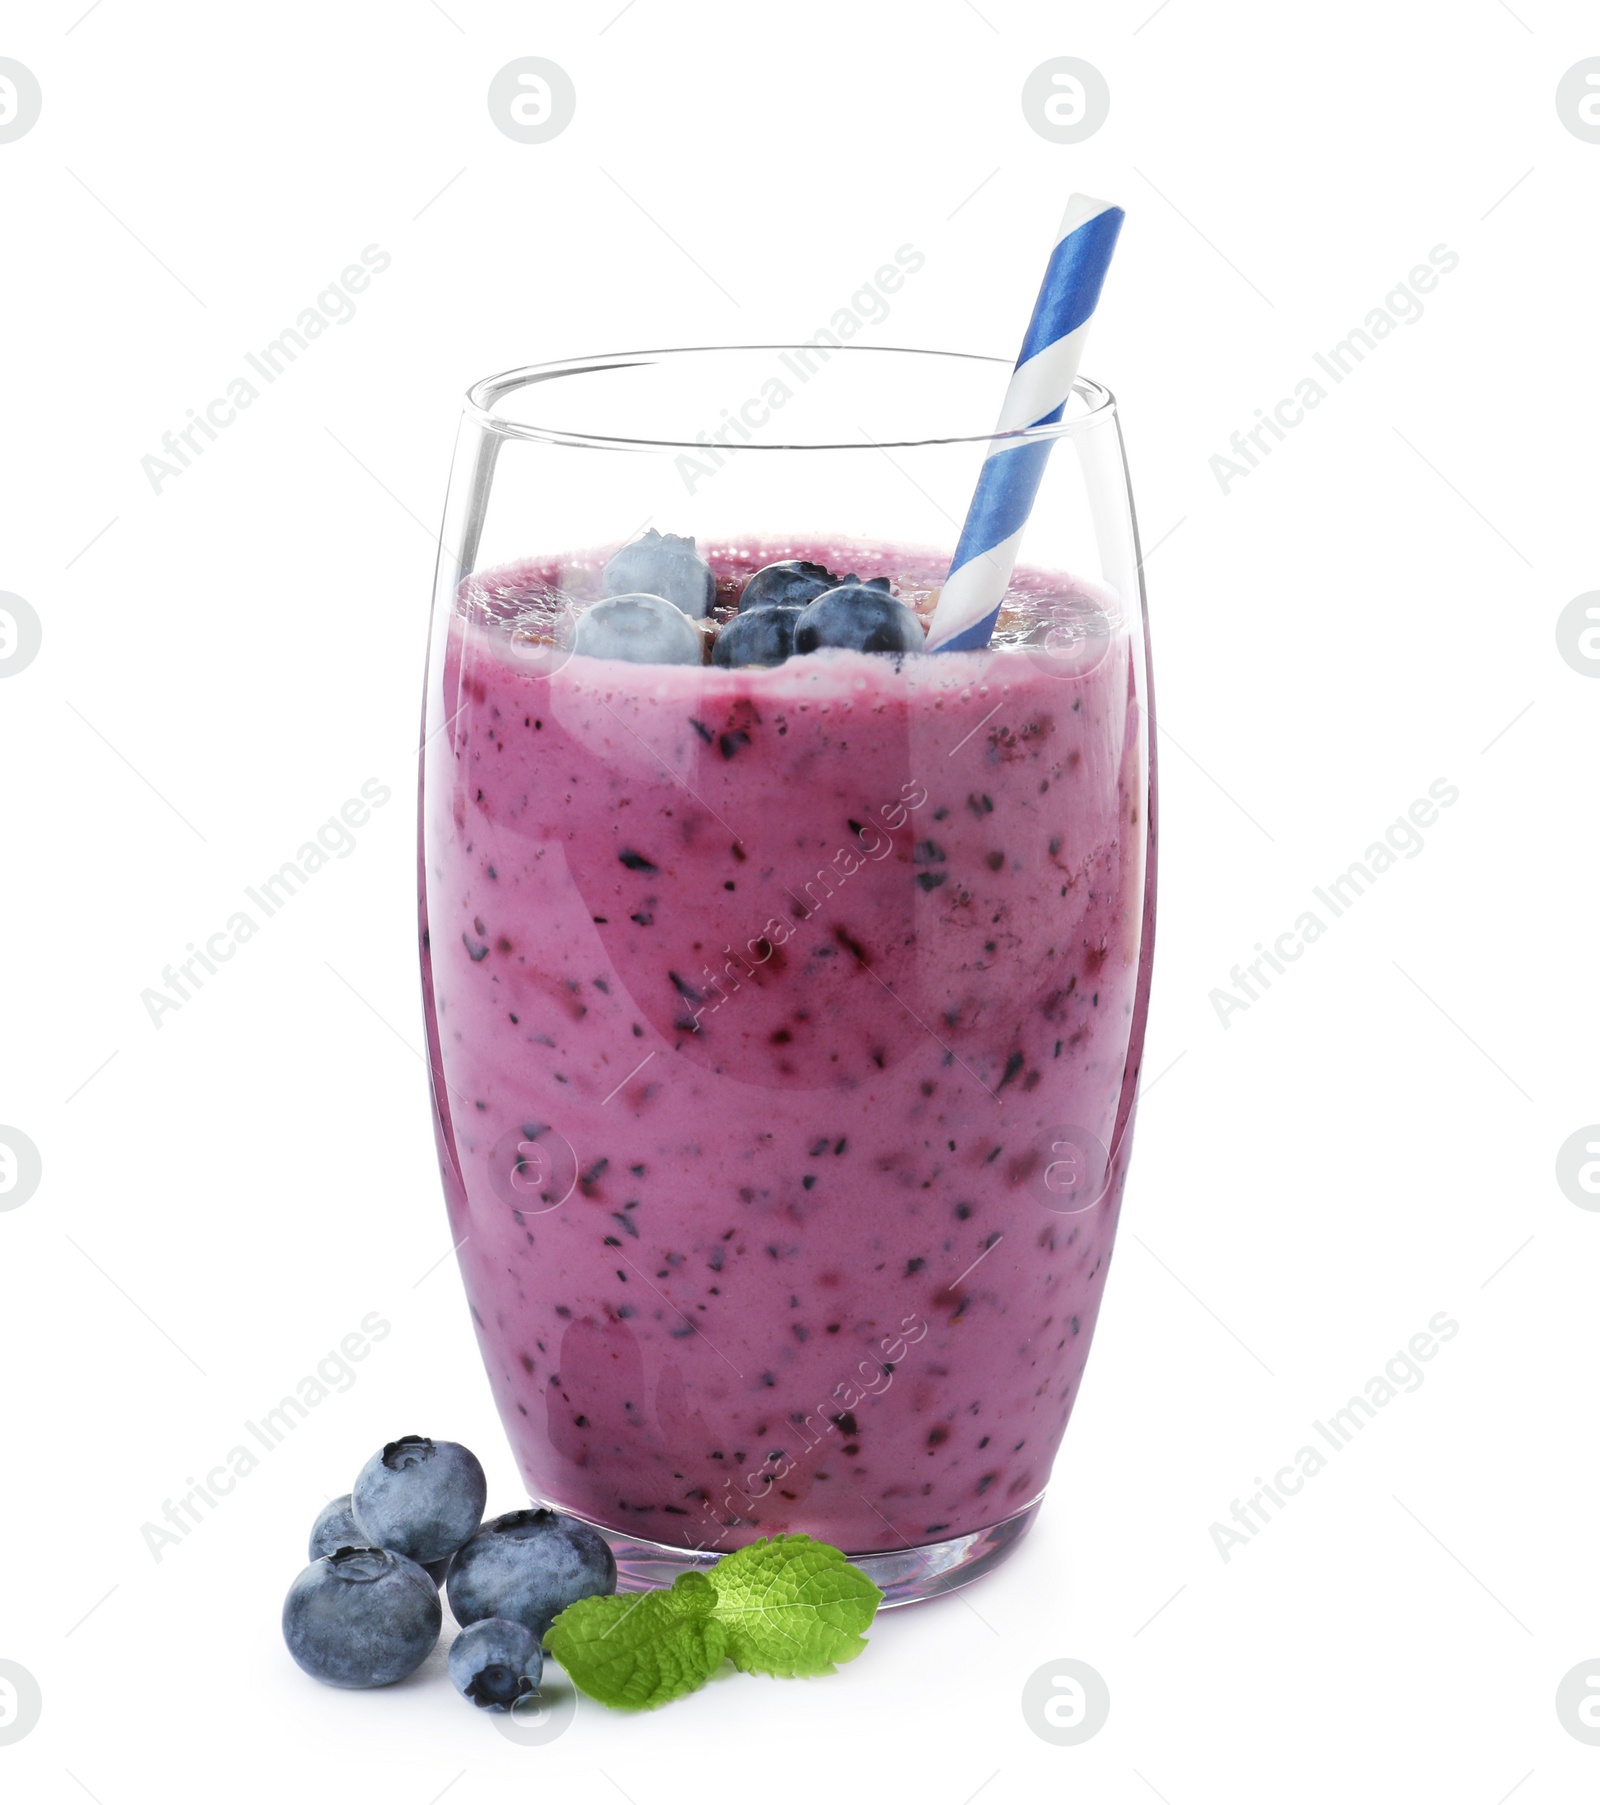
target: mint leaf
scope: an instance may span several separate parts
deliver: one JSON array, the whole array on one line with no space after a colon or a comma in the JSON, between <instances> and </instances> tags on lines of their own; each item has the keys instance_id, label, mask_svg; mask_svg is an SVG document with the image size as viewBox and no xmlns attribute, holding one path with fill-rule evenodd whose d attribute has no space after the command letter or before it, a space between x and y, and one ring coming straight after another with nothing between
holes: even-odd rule
<instances>
[{"instance_id":1,"label":"mint leaf","mask_svg":"<svg viewBox=\"0 0 1600 1805\"><path fill-rule=\"evenodd\" d=\"M546 1646L580 1690L608 1706L650 1710L701 1687L724 1659L728 1636L714 1613L719 1599L710 1582L701 1572L681 1573L671 1589L587 1597L558 1614L545 1638Z\"/></svg>"},{"instance_id":2,"label":"mint leaf","mask_svg":"<svg viewBox=\"0 0 1600 1805\"><path fill-rule=\"evenodd\" d=\"M832 1673L835 1664L854 1659L866 1648L861 1634L869 1627L883 1595L864 1573L849 1564L839 1550L799 1533L758 1541L725 1557L712 1571L709 1581L715 1592L715 1620L726 1630L726 1652L740 1670L786 1677Z\"/></svg>"},{"instance_id":3,"label":"mint leaf","mask_svg":"<svg viewBox=\"0 0 1600 1805\"><path fill-rule=\"evenodd\" d=\"M863 1635L883 1598L878 1588L837 1549L796 1533L760 1541L724 1557L710 1573L682 1573L670 1590L583 1598L558 1615L544 1641L579 1689L605 1705L649 1710L700 1688L728 1656L743 1671L786 1677L823 1675L864 1651Z\"/></svg>"}]
</instances>

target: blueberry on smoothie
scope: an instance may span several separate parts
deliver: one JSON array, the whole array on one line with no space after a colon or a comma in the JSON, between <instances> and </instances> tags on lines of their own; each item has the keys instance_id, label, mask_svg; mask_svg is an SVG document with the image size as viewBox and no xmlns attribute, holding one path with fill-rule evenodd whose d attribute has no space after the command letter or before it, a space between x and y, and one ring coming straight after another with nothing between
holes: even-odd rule
<instances>
[{"instance_id":1,"label":"blueberry on smoothie","mask_svg":"<svg viewBox=\"0 0 1600 1805\"><path fill-rule=\"evenodd\" d=\"M613 1593L616 1589L616 1562L606 1540L588 1525L543 1507L510 1512L485 1524L454 1556L447 1580L447 1597L456 1620L465 1626L496 1616L521 1623L541 1639L556 1615L580 1598Z\"/></svg>"},{"instance_id":2,"label":"blueberry on smoothie","mask_svg":"<svg viewBox=\"0 0 1600 1805\"><path fill-rule=\"evenodd\" d=\"M715 592L715 580L707 562L696 553L694 538L658 532L653 528L615 554L602 571L602 595L611 597L644 593L665 599L691 618L702 618L707 614Z\"/></svg>"},{"instance_id":3,"label":"blueberry on smoothie","mask_svg":"<svg viewBox=\"0 0 1600 1805\"><path fill-rule=\"evenodd\" d=\"M285 1601L281 1623L287 1648L302 1670L325 1683L346 1688L367 1688L393 1684L415 1671L436 1644L443 1618L438 1594L428 1577L411 1559L381 1548L346 1548L313 1562L295 1579Z\"/></svg>"},{"instance_id":4,"label":"blueberry on smoothie","mask_svg":"<svg viewBox=\"0 0 1600 1805\"><path fill-rule=\"evenodd\" d=\"M842 580L827 570L823 565L804 560L791 559L775 562L756 571L747 581L741 593L738 606L741 613L773 607L802 607L830 589L838 586Z\"/></svg>"},{"instance_id":5,"label":"blueberry on smoothie","mask_svg":"<svg viewBox=\"0 0 1600 1805\"><path fill-rule=\"evenodd\" d=\"M639 663L699 665L702 661L702 638L685 613L657 595L647 593L618 594L594 603L579 616L573 644L577 654Z\"/></svg>"},{"instance_id":6,"label":"blueberry on smoothie","mask_svg":"<svg viewBox=\"0 0 1600 1805\"><path fill-rule=\"evenodd\" d=\"M448 1651L448 1673L458 1692L481 1708L508 1711L516 1700L536 1690L542 1675L543 1656L540 1638L524 1624L500 1618L479 1619L461 1631Z\"/></svg>"},{"instance_id":7,"label":"blueberry on smoothie","mask_svg":"<svg viewBox=\"0 0 1600 1805\"><path fill-rule=\"evenodd\" d=\"M825 647L838 647L867 652L900 653L922 651L926 634L916 614L875 584L848 583L820 595L803 610L795 627L795 650L803 654Z\"/></svg>"},{"instance_id":8,"label":"blueberry on smoothie","mask_svg":"<svg viewBox=\"0 0 1600 1805\"><path fill-rule=\"evenodd\" d=\"M712 663L724 667L772 666L782 664L793 653L795 624L802 613L802 608L759 603L754 611L739 613L720 630L713 647Z\"/></svg>"},{"instance_id":9,"label":"blueberry on smoothie","mask_svg":"<svg viewBox=\"0 0 1600 1805\"><path fill-rule=\"evenodd\" d=\"M364 1465L352 1491L352 1511L367 1543L402 1554L421 1564L452 1556L481 1524L487 1491L486 1477L474 1454L458 1444L409 1435L387 1445Z\"/></svg>"}]
</instances>

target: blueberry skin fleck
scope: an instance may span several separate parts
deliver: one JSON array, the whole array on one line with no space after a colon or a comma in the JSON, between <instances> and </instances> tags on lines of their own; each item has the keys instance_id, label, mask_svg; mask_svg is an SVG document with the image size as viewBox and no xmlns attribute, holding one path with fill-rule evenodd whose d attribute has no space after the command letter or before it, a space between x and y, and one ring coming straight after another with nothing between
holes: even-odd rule
<instances>
[{"instance_id":1,"label":"blueberry skin fleck","mask_svg":"<svg viewBox=\"0 0 1600 1805\"><path fill-rule=\"evenodd\" d=\"M799 607L759 604L753 612L738 614L720 630L713 647L712 658L715 665L727 667L772 666L784 663L794 650L795 625L803 610Z\"/></svg>"},{"instance_id":2,"label":"blueberry skin fleck","mask_svg":"<svg viewBox=\"0 0 1600 1805\"><path fill-rule=\"evenodd\" d=\"M922 651L926 637L916 614L878 587L859 583L843 585L818 597L805 608L795 626L795 650L804 654L825 647L838 647L867 652L901 653Z\"/></svg>"},{"instance_id":3,"label":"blueberry skin fleck","mask_svg":"<svg viewBox=\"0 0 1600 1805\"><path fill-rule=\"evenodd\" d=\"M365 1464L352 1489L352 1511L367 1543L403 1554L422 1564L451 1557L481 1524L487 1493L486 1477L476 1457L459 1444L410 1435L388 1445Z\"/></svg>"},{"instance_id":4,"label":"blueberry skin fleck","mask_svg":"<svg viewBox=\"0 0 1600 1805\"><path fill-rule=\"evenodd\" d=\"M655 593L628 593L611 596L590 605L580 614L573 639L573 650L580 655L649 664L701 664L704 647L699 633L683 611Z\"/></svg>"},{"instance_id":5,"label":"blueberry skin fleck","mask_svg":"<svg viewBox=\"0 0 1600 1805\"><path fill-rule=\"evenodd\" d=\"M602 595L610 597L641 592L661 597L694 619L705 617L715 594L715 579L707 562L696 553L694 538L670 534L663 535L653 528L614 555L602 571Z\"/></svg>"},{"instance_id":6,"label":"blueberry skin fleck","mask_svg":"<svg viewBox=\"0 0 1600 1805\"><path fill-rule=\"evenodd\" d=\"M521 1623L542 1639L557 1614L582 1597L611 1594L616 1590L616 1563L608 1543L590 1526L543 1507L508 1513L485 1524L455 1555L445 1584L451 1611L463 1627L494 1616Z\"/></svg>"},{"instance_id":7,"label":"blueberry skin fleck","mask_svg":"<svg viewBox=\"0 0 1600 1805\"><path fill-rule=\"evenodd\" d=\"M450 1677L458 1692L481 1708L506 1711L520 1698L536 1690L542 1676L543 1654L539 1637L524 1624L500 1618L488 1618L477 1621L461 1631L450 1648L447 1665Z\"/></svg>"},{"instance_id":8,"label":"blueberry skin fleck","mask_svg":"<svg viewBox=\"0 0 1600 1805\"><path fill-rule=\"evenodd\" d=\"M783 560L764 567L750 576L741 593L738 606L741 613L778 606L803 607L823 593L839 585L842 580L821 565L803 560Z\"/></svg>"},{"instance_id":9,"label":"blueberry skin fleck","mask_svg":"<svg viewBox=\"0 0 1600 1805\"><path fill-rule=\"evenodd\" d=\"M332 1554L342 1547L363 1547L369 1540L355 1520L351 1506L351 1494L330 1500L317 1515L309 1538L308 1559L314 1561Z\"/></svg>"},{"instance_id":10,"label":"blueberry skin fleck","mask_svg":"<svg viewBox=\"0 0 1600 1805\"><path fill-rule=\"evenodd\" d=\"M395 1684L417 1669L437 1643L443 1617L438 1592L422 1569L404 1556L379 1548L345 1548L306 1567L290 1587L283 1609L282 1626L287 1649L303 1671L328 1684L352 1690Z\"/></svg>"}]
</instances>

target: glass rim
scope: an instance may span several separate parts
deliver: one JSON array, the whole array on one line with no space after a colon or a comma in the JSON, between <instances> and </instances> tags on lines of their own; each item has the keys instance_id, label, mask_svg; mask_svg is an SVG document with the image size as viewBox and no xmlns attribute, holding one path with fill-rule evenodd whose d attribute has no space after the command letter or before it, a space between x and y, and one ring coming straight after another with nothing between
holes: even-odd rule
<instances>
[{"instance_id":1,"label":"glass rim","mask_svg":"<svg viewBox=\"0 0 1600 1805\"><path fill-rule=\"evenodd\" d=\"M494 408L504 396L554 377L629 367L634 362L753 352L817 352L871 356L901 356L989 364L998 372L1015 368L1011 360L987 355L902 346L851 345L819 346L814 342L668 347L567 358L522 366L478 380L466 392L465 416L499 437L599 448L705 452L704 440L590 434L566 428L543 427L502 417ZM1116 411L1115 396L1105 385L1080 374L1072 381L1071 394L1086 404L1086 410L1068 420L1007 430L906 439L720 445L727 453L750 453L872 450L887 451L967 445L1009 446L1058 440L1083 430ZM997 382L996 407L1005 392Z\"/></svg>"}]
</instances>

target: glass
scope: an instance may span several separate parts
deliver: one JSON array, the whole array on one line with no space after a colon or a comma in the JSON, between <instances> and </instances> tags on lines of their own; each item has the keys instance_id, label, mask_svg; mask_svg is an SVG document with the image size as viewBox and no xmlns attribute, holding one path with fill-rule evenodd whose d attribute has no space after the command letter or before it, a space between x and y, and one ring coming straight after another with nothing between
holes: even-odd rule
<instances>
[{"instance_id":1,"label":"glass","mask_svg":"<svg viewBox=\"0 0 1600 1805\"><path fill-rule=\"evenodd\" d=\"M624 1586L660 1582L761 1535L800 1530L844 1548L898 1604L965 1584L1006 1557L1034 1518L1077 1393L1100 1302L1129 1154L1151 966L1155 816L1147 644L1136 528L1113 398L1079 379L1062 423L1004 436L1055 440L991 651L930 656L819 652L770 668L630 664L572 654L571 633L611 554L649 529L692 536L719 580L712 619L726 618L748 573L782 557L812 557L838 575L885 576L924 617L948 565L1009 371L996 359L815 344L628 354L526 368L472 389L456 445L433 607L421 779L422 966L437 1135L451 1230L491 1385L532 1497L592 1522L613 1542Z\"/></svg>"}]
</instances>

